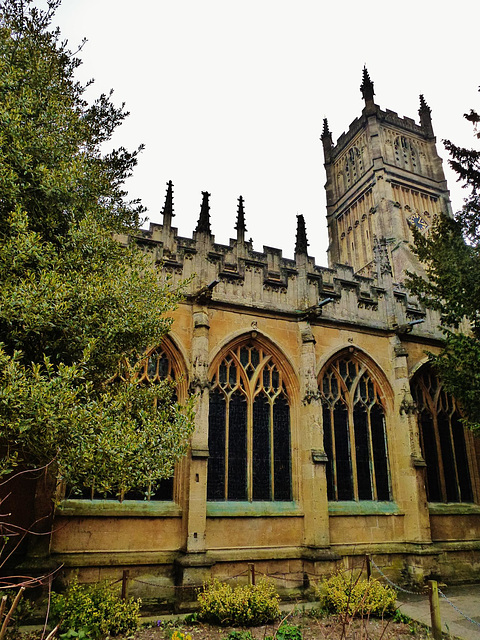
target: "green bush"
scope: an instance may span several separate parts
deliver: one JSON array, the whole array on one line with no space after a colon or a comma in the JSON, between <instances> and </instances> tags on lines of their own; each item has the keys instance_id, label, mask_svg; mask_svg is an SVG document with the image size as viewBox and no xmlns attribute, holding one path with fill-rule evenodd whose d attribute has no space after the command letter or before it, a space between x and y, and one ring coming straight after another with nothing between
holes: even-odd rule
<instances>
[{"instance_id":1,"label":"green bush","mask_svg":"<svg viewBox=\"0 0 480 640\"><path fill-rule=\"evenodd\" d=\"M80 585L76 577L68 586L66 592L61 594L53 593L50 612L51 621L56 625L60 623L60 628L66 636L96 638L130 633L136 630L139 620L139 612L141 601L132 599L126 600L120 600L119 595L106 583L97 583L89 585Z\"/></svg>"},{"instance_id":2,"label":"green bush","mask_svg":"<svg viewBox=\"0 0 480 640\"><path fill-rule=\"evenodd\" d=\"M226 626L230 625L249 626L264 624L272 621L279 617L280 613L279 606L279 597L273 584L265 580L261 580L257 585L238 586L234 588L227 584L214 580L206 583L197 598L200 606L198 617L202 620Z\"/></svg>"},{"instance_id":3,"label":"green bush","mask_svg":"<svg viewBox=\"0 0 480 640\"><path fill-rule=\"evenodd\" d=\"M347 574L339 572L315 587L316 596L320 601L322 607L332 613L347 613L351 615L371 615L376 616L393 615L396 609L395 603L396 599L396 593L392 588L381 584L378 580L372 578L368 580L356 577L351 573Z\"/></svg>"}]
</instances>

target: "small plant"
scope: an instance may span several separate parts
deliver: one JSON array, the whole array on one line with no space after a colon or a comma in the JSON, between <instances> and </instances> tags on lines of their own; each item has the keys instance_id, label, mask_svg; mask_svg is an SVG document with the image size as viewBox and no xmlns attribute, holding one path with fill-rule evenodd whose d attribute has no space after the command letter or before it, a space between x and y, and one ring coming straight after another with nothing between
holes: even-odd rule
<instances>
[{"instance_id":1,"label":"small plant","mask_svg":"<svg viewBox=\"0 0 480 640\"><path fill-rule=\"evenodd\" d=\"M171 636L171 640L192 640L192 638L191 634L187 633L185 633L177 629L175 629L172 634Z\"/></svg>"},{"instance_id":2,"label":"small plant","mask_svg":"<svg viewBox=\"0 0 480 640\"><path fill-rule=\"evenodd\" d=\"M284 622L278 629L276 635L276 640L302 640L302 633L299 625L285 624Z\"/></svg>"},{"instance_id":3,"label":"small plant","mask_svg":"<svg viewBox=\"0 0 480 640\"><path fill-rule=\"evenodd\" d=\"M371 615L376 616L393 615L395 611L396 592L391 588L383 585L375 579L366 580L352 574L348 576L343 573L339 572L315 587L316 596L320 601L322 607L332 613L346 613L351 616Z\"/></svg>"},{"instance_id":4,"label":"small plant","mask_svg":"<svg viewBox=\"0 0 480 640\"><path fill-rule=\"evenodd\" d=\"M2 613L0 616L0 627L7 621L7 628L5 631L5 637L11 640L20 636L19 629L20 625L25 623L32 614L34 609L33 603L23 596L24 589L17 590L11 589L1 590L0 591L0 598L5 601L1 607Z\"/></svg>"},{"instance_id":5,"label":"small plant","mask_svg":"<svg viewBox=\"0 0 480 640\"><path fill-rule=\"evenodd\" d=\"M197 598L200 608L198 614L199 619L225 626L231 625L248 626L265 624L278 618L280 614L279 605L279 597L273 584L265 580L261 580L257 585L246 585L233 588L227 584L214 580L206 583Z\"/></svg>"},{"instance_id":6,"label":"small plant","mask_svg":"<svg viewBox=\"0 0 480 640\"><path fill-rule=\"evenodd\" d=\"M53 593L50 614L53 624L60 624L60 630L64 631L61 637L68 638L90 638L94 639L130 633L136 630L139 620L139 610L141 601L132 599L126 600L120 600L117 593L106 583L97 583L90 585L80 585L76 576L68 586L66 592L61 594Z\"/></svg>"},{"instance_id":7,"label":"small plant","mask_svg":"<svg viewBox=\"0 0 480 640\"><path fill-rule=\"evenodd\" d=\"M251 632L247 630L243 631L233 630L226 636L226 640L254 640L254 639Z\"/></svg>"},{"instance_id":8,"label":"small plant","mask_svg":"<svg viewBox=\"0 0 480 640\"><path fill-rule=\"evenodd\" d=\"M187 614L184 619L185 623L190 625L197 624L198 620L198 614L197 612L193 612L188 614Z\"/></svg>"}]
</instances>

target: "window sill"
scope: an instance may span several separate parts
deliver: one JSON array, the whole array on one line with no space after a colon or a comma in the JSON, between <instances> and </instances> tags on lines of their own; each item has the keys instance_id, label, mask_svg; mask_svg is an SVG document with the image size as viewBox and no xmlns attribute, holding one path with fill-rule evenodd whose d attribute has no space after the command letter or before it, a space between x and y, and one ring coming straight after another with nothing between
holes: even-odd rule
<instances>
[{"instance_id":1,"label":"window sill","mask_svg":"<svg viewBox=\"0 0 480 640\"><path fill-rule=\"evenodd\" d=\"M142 501L126 500L122 503L110 500L68 499L61 502L57 509L57 514L63 516L110 516L133 517L176 517L181 516L181 508L176 503L168 501Z\"/></svg>"},{"instance_id":2,"label":"window sill","mask_svg":"<svg viewBox=\"0 0 480 640\"><path fill-rule=\"evenodd\" d=\"M428 505L429 513L433 515L470 515L468 514L476 515L480 514L480 505L471 503L429 503Z\"/></svg>"},{"instance_id":3,"label":"window sill","mask_svg":"<svg viewBox=\"0 0 480 640\"><path fill-rule=\"evenodd\" d=\"M207 517L254 517L287 516L303 516L303 511L296 502L270 502L260 501L256 502L232 501L223 501L213 502L207 502Z\"/></svg>"},{"instance_id":4,"label":"window sill","mask_svg":"<svg viewBox=\"0 0 480 640\"><path fill-rule=\"evenodd\" d=\"M330 516L343 516L374 515L402 515L396 503L394 502L362 501L340 501L336 502L329 502L328 509Z\"/></svg>"}]
</instances>

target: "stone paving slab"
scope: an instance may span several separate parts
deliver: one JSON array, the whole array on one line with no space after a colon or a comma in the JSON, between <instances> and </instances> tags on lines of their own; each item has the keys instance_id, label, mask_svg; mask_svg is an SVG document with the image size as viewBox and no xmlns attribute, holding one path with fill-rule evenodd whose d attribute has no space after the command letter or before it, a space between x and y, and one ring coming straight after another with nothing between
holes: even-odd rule
<instances>
[{"instance_id":1,"label":"stone paving slab","mask_svg":"<svg viewBox=\"0 0 480 640\"><path fill-rule=\"evenodd\" d=\"M443 632L464 640L480 640L480 583L460 586L444 587L442 591L448 599L459 611L454 608L449 602L440 596L440 612ZM422 595L412 595L399 593L398 604L400 611L417 621L431 627L430 608L428 594ZM460 612L465 614L475 622L469 622Z\"/></svg>"}]
</instances>

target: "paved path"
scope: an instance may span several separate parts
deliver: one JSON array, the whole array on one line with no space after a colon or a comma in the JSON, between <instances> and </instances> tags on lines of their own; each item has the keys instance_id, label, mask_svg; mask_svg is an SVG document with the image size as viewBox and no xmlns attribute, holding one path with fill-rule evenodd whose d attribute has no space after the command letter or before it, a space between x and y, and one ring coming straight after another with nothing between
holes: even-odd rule
<instances>
[{"instance_id":1,"label":"paved path","mask_svg":"<svg viewBox=\"0 0 480 640\"><path fill-rule=\"evenodd\" d=\"M444 598L440 597L440 606L442 626L442 631L464 640L480 640L480 584L445 587L441 590L449 600L462 612L476 622L470 622L451 606ZM399 592L398 597L399 610L413 619L431 626L430 612L428 595L410 595Z\"/></svg>"}]
</instances>

